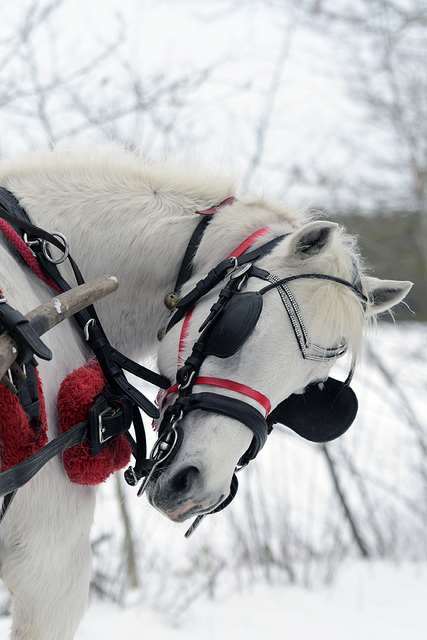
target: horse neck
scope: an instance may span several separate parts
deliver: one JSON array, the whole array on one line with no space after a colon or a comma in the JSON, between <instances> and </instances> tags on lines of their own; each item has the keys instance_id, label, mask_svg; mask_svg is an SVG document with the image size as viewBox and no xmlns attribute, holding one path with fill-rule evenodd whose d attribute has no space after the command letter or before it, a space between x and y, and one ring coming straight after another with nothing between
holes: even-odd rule
<instances>
[{"instance_id":1,"label":"horse neck","mask_svg":"<svg viewBox=\"0 0 427 640\"><path fill-rule=\"evenodd\" d=\"M113 345L129 355L149 355L157 345L157 332L168 320L169 313L163 302L166 294L173 291L179 269L189 240L198 221L195 216L177 215L155 215L151 213L138 219L133 216L126 217L121 223L109 216L95 215L96 220L87 225L83 219L70 221L59 212L54 223L49 224L50 230L58 230L66 236L70 246L70 252L80 269L86 281L104 275L112 275L118 278L119 288L113 295L97 303L96 308L105 330ZM68 266L64 271L70 282L74 280Z\"/></svg>"},{"instance_id":2,"label":"horse neck","mask_svg":"<svg viewBox=\"0 0 427 640\"><path fill-rule=\"evenodd\" d=\"M118 291L98 304L97 309L105 330L113 345L127 353L145 355L157 346L157 330L167 322L169 314L163 303L164 296L173 290L181 262L188 242L200 218L194 215L195 211L206 209L234 194L233 185L227 182L205 181L198 176L179 176L162 172L160 177L148 169L134 175L130 170L122 177L108 167L94 175L90 169L86 174L65 168L62 175L53 159L47 157L45 166L38 168L19 166L16 175L9 174L8 185L25 207L34 223L52 232L59 231L67 237L72 255L87 280L103 275L117 276L120 285ZM245 203L238 203L217 213L200 247L195 264L195 271L201 274L223 259L250 234L267 224L267 220L275 217L262 206L249 211ZM164 188L164 180L169 180L168 189Z\"/></svg>"},{"instance_id":3,"label":"horse neck","mask_svg":"<svg viewBox=\"0 0 427 640\"><path fill-rule=\"evenodd\" d=\"M171 213L147 211L143 216L128 215L120 227L114 217L107 222L101 218L96 225L90 225L83 231L78 229L75 222L71 225L58 219L59 227L69 239L72 252L87 280L106 274L117 276L120 284L118 291L98 304L100 316L107 334L115 346L127 353L147 354L158 346L157 332L169 319L169 313L163 302L166 294L174 290L179 269L190 238L201 217L194 215L194 208L190 215L183 211ZM254 232L266 225L268 218L235 215L231 209L213 218L201 242L194 265L195 278L199 279L226 257L243 241ZM262 244L274 231L257 242Z\"/></svg>"}]
</instances>

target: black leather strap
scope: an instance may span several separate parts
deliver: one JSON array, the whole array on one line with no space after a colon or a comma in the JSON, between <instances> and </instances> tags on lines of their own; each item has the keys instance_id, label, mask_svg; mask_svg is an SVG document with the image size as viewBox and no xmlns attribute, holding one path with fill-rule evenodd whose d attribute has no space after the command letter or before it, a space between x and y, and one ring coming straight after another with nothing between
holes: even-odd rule
<instances>
[{"instance_id":1,"label":"black leather strap","mask_svg":"<svg viewBox=\"0 0 427 640\"><path fill-rule=\"evenodd\" d=\"M19 365L30 361L34 354L43 359L47 360L51 360L53 356L52 352L43 342L31 327L28 319L17 310L13 309L5 300L4 298L0 297L0 334L6 329L15 340L18 346L18 352L17 361Z\"/></svg>"},{"instance_id":2,"label":"black leather strap","mask_svg":"<svg viewBox=\"0 0 427 640\"><path fill-rule=\"evenodd\" d=\"M190 279L193 269L193 261L196 254L202 238L212 218L209 214L202 217L192 235L186 249L180 268L175 285L174 290L175 293L179 294L183 285Z\"/></svg>"},{"instance_id":3,"label":"black leather strap","mask_svg":"<svg viewBox=\"0 0 427 640\"><path fill-rule=\"evenodd\" d=\"M180 300L174 313L167 327L166 333L183 318L188 312L190 308L224 279L227 273L234 267L238 267L254 261L270 253L273 248L289 234L285 234L276 238L249 252L243 254L238 258L234 259L232 258L224 260L208 273L206 277L196 283L195 287L185 296Z\"/></svg>"},{"instance_id":4,"label":"black leather strap","mask_svg":"<svg viewBox=\"0 0 427 640\"><path fill-rule=\"evenodd\" d=\"M73 316L83 331L87 327L88 343L94 352L108 381L114 390L127 396L152 418L158 417L158 409L141 392L128 382L122 370L122 365L118 365L119 358L122 364L126 357L115 350L109 343L93 306L89 306ZM63 250L63 245L56 237L31 223L27 214L13 195L4 188L0 188L0 215L17 229L21 231L23 230L35 238L41 238ZM42 268L63 292L71 289L70 284L63 278L55 264L48 261L41 250L35 249L36 257ZM68 255L71 264L78 284L84 283L84 279L72 257ZM132 367L132 360L128 366ZM138 371L143 372L144 368Z\"/></svg>"},{"instance_id":5,"label":"black leather strap","mask_svg":"<svg viewBox=\"0 0 427 640\"><path fill-rule=\"evenodd\" d=\"M55 456L62 453L67 449L80 443L87 439L87 431L88 423L85 421L74 426L69 430L54 439L33 455L4 472L0 476L0 497L15 491L26 483L50 460Z\"/></svg>"},{"instance_id":6,"label":"black leather strap","mask_svg":"<svg viewBox=\"0 0 427 640\"><path fill-rule=\"evenodd\" d=\"M250 446L239 462L239 465L246 465L250 460L254 459L267 440L268 430L267 422L259 411L246 402L217 393L203 392L205 393L193 394L186 397L180 397L176 401L170 408L175 414L181 410L183 411L184 415L192 411L197 410L216 413L232 418L243 424L251 430L253 434L253 439ZM159 437L170 426L170 411L166 410L161 424L159 430Z\"/></svg>"}]
</instances>

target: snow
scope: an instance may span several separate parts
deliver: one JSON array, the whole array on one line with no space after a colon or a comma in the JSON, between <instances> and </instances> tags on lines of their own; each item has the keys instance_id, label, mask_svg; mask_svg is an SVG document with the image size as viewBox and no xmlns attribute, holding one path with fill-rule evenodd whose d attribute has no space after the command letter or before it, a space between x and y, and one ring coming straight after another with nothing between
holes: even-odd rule
<instances>
[{"instance_id":1,"label":"snow","mask_svg":"<svg viewBox=\"0 0 427 640\"><path fill-rule=\"evenodd\" d=\"M263 637L284 638L291 640L424 640L427 632L427 566L422 564L407 564L398 566L385 562L355 561L345 565L332 586L309 590L297 586L269 585L256 584L253 588L215 600L203 596L181 615L172 619L149 604L136 604L121 608L110 603L95 603L90 606L77 632L76 640L94 640L92 638L137 640L159 638L163 640L233 640L240 637L246 640L258 640ZM0 637L4 637L10 623L8 619L0 619Z\"/></svg>"}]
</instances>

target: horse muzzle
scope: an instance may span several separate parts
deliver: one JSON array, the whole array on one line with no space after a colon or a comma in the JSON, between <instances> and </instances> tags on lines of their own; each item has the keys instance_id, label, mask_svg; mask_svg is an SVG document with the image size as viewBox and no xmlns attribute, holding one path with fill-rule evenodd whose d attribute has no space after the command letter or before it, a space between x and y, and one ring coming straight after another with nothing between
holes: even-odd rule
<instances>
[{"instance_id":1,"label":"horse muzzle","mask_svg":"<svg viewBox=\"0 0 427 640\"><path fill-rule=\"evenodd\" d=\"M219 505L226 497L226 493L220 488L212 495L211 490L207 497L205 473L195 464L183 463L176 468L166 468L148 482L147 496L151 505L171 520L175 522L182 522L192 517L209 513Z\"/></svg>"}]
</instances>

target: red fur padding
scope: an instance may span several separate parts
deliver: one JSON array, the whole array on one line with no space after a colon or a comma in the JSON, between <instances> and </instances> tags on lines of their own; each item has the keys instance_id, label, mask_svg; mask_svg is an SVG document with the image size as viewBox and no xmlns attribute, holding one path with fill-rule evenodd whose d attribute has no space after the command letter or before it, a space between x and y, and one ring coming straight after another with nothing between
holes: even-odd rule
<instances>
[{"instance_id":1,"label":"red fur padding","mask_svg":"<svg viewBox=\"0 0 427 640\"><path fill-rule=\"evenodd\" d=\"M126 436L122 435L114 440L103 448L97 457L93 457L89 440L67 450L63 454L63 462L64 468L71 482L83 485L96 485L106 480L110 475L126 466L129 462L131 454L131 448ZM90 360L86 365L74 371L65 378L61 384L58 396L59 427L62 434L76 424L87 419L88 412L95 398L102 390L106 383L105 378L99 365L96 360Z\"/></svg>"},{"instance_id":2,"label":"red fur padding","mask_svg":"<svg viewBox=\"0 0 427 640\"><path fill-rule=\"evenodd\" d=\"M0 383L0 446L1 458L0 473L24 460L42 448L48 442L46 411L41 382L37 373L38 387L38 393L40 400L40 409L39 424L35 425L35 429L31 428L29 418L22 408L17 396L12 394L4 385Z\"/></svg>"}]
</instances>

